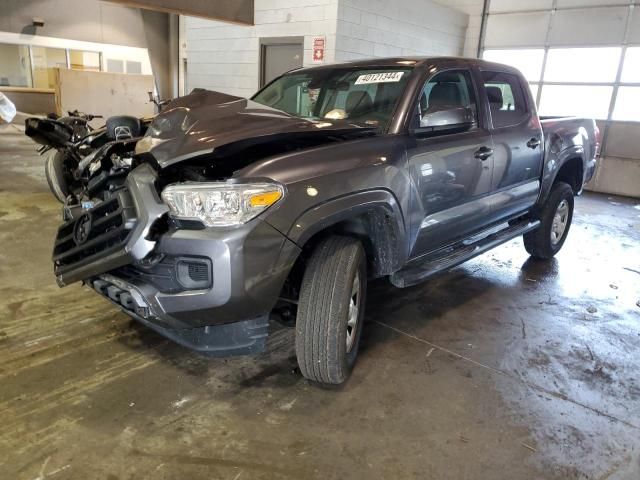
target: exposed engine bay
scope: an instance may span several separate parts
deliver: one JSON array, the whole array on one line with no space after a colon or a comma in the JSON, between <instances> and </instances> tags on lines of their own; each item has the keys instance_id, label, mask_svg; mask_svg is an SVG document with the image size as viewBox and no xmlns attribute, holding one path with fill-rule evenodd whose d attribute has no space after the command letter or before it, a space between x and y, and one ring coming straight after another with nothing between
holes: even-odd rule
<instances>
[{"instance_id":1,"label":"exposed engine bay","mask_svg":"<svg viewBox=\"0 0 640 480\"><path fill-rule=\"evenodd\" d=\"M221 181L229 179L239 170L259 160L299 150L374 134L375 128L350 124L346 121L312 122L294 117L243 98L197 89L189 95L170 102L162 113L151 119L138 119L126 116L108 118L104 128L89 131L83 119L75 117L56 120L28 119L26 134L49 149L56 149L63 158L62 177L50 179L50 183L55 182L62 184L58 189L64 191L64 220L75 218L83 212L111 198L123 186L130 171L143 163L149 163L158 173L157 188L159 193L166 184L186 182Z\"/></svg>"}]
</instances>

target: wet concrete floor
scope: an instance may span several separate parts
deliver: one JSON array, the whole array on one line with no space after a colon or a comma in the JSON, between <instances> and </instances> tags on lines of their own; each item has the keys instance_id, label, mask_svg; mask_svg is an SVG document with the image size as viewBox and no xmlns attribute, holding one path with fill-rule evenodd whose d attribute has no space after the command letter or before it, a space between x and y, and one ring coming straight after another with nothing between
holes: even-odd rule
<instances>
[{"instance_id":1,"label":"wet concrete floor","mask_svg":"<svg viewBox=\"0 0 640 480\"><path fill-rule=\"evenodd\" d=\"M538 263L529 260L519 238L424 285L398 291L382 280L371 284L362 352L351 381L341 390L320 389L306 382L295 369L292 331L275 326L267 352L256 358L210 359L196 355L139 325L104 300L76 284L61 290L55 285L50 262L51 245L59 217L59 206L47 190L41 161L29 141L5 127L0 132L0 470L1 479L270 479L274 478L371 479L640 479L640 201L588 193L577 200L575 221L563 250L552 262Z\"/></svg>"}]
</instances>

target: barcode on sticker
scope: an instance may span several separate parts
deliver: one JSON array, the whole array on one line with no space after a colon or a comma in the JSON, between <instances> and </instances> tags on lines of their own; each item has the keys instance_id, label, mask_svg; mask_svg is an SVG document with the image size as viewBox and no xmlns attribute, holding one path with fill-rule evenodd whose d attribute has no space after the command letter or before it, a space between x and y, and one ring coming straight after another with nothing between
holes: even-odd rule
<instances>
[{"instance_id":1,"label":"barcode on sticker","mask_svg":"<svg viewBox=\"0 0 640 480\"><path fill-rule=\"evenodd\" d=\"M399 82L405 72L385 72L383 73L376 73L360 75L356 80L355 85L369 84L378 83Z\"/></svg>"}]
</instances>

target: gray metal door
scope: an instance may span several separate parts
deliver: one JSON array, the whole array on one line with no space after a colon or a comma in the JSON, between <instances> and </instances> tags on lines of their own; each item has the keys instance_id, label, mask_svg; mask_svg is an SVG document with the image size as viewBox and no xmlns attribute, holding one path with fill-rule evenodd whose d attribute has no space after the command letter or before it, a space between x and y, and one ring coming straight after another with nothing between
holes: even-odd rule
<instances>
[{"instance_id":1,"label":"gray metal door","mask_svg":"<svg viewBox=\"0 0 640 480\"><path fill-rule=\"evenodd\" d=\"M479 109L470 71L463 69L440 72L428 80L420 94L419 110L421 116L433 109L464 106L472 108L476 114L477 121L474 127L464 132L439 134L424 138L413 138L407 146L407 152L410 172L417 190L412 211L419 212L419 218L414 219L415 242L410 256L416 257L448 244L484 227L489 219L490 205L487 198L491 187L493 160L491 153L492 140Z\"/></svg>"},{"instance_id":2,"label":"gray metal door","mask_svg":"<svg viewBox=\"0 0 640 480\"><path fill-rule=\"evenodd\" d=\"M303 63L303 43L287 43L285 44L270 44L262 45L262 65L261 86L263 86L282 74L290 70L297 68L302 67Z\"/></svg>"}]
</instances>

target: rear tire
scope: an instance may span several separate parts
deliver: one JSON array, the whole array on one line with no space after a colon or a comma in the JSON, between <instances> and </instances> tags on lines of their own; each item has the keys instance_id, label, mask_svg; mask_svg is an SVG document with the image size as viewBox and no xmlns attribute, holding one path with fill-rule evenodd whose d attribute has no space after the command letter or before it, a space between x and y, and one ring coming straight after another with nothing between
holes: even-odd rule
<instances>
[{"instance_id":1,"label":"rear tire","mask_svg":"<svg viewBox=\"0 0 640 480\"><path fill-rule=\"evenodd\" d=\"M534 259L546 260L552 258L562 247L568 234L572 220L574 205L574 194L571 186L563 182L557 182L552 188L548 198L544 206L537 216L541 223L539 228L523 236L525 249Z\"/></svg>"},{"instance_id":2,"label":"rear tire","mask_svg":"<svg viewBox=\"0 0 640 480\"><path fill-rule=\"evenodd\" d=\"M53 150L49 152L46 158L45 167L45 173L48 185L51 191L58 201L64 203L69 193L64 171L64 153Z\"/></svg>"},{"instance_id":3,"label":"rear tire","mask_svg":"<svg viewBox=\"0 0 640 480\"><path fill-rule=\"evenodd\" d=\"M338 236L331 236L318 244L309 260L302 280L296 322L296 352L299 366L303 376L312 381L322 384L335 385L343 383L349 376L356 360L363 323L366 289L366 255L360 242L354 238Z\"/></svg>"}]
</instances>

